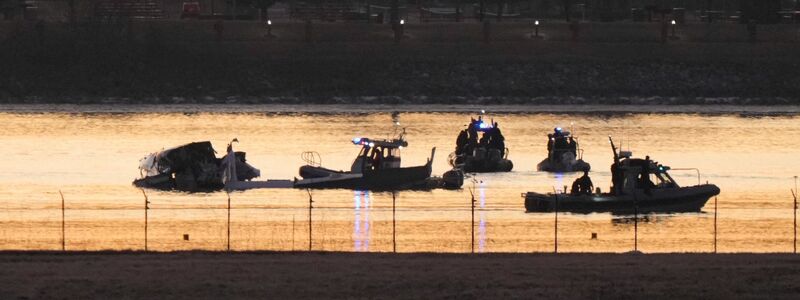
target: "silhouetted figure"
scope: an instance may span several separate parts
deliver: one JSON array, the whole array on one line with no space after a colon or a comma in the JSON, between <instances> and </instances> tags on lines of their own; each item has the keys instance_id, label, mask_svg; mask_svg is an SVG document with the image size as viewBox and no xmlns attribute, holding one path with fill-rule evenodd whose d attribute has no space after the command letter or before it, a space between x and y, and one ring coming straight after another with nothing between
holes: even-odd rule
<instances>
[{"instance_id":1,"label":"silhouetted figure","mask_svg":"<svg viewBox=\"0 0 800 300\"><path fill-rule=\"evenodd\" d=\"M487 148L489 144L489 141L492 135L492 129L490 129L485 132L484 133L480 139L480 143L479 141L480 147L482 147Z\"/></svg>"},{"instance_id":2,"label":"silhouetted figure","mask_svg":"<svg viewBox=\"0 0 800 300\"><path fill-rule=\"evenodd\" d=\"M478 135L477 128L475 128L474 122L471 122L467 130L468 134L467 146L465 150L469 155L472 155L475 149L478 145Z\"/></svg>"},{"instance_id":3,"label":"silhouetted figure","mask_svg":"<svg viewBox=\"0 0 800 300\"><path fill-rule=\"evenodd\" d=\"M577 157L577 144L572 137L570 137L568 143L568 148L571 153L575 156Z\"/></svg>"},{"instance_id":4,"label":"silhouetted figure","mask_svg":"<svg viewBox=\"0 0 800 300\"><path fill-rule=\"evenodd\" d=\"M465 129L461 131L460 132L457 138L456 145L456 155L460 155L464 153L467 146L468 140L468 134L466 129Z\"/></svg>"},{"instance_id":5,"label":"silhouetted figure","mask_svg":"<svg viewBox=\"0 0 800 300\"><path fill-rule=\"evenodd\" d=\"M622 195L623 193L624 177L619 167L619 163L617 161L611 165L612 183L612 195Z\"/></svg>"},{"instance_id":6,"label":"silhouetted figure","mask_svg":"<svg viewBox=\"0 0 800 300\"><path fill-rule=\"evenodd\" d=\"M554 151L554 155L556 159L561 159L563 154L569 149L568 143L566 138L562 135L559 136L555 138L554 146L555 150Z\"/></svg>"},{"instance_id":7,"label":"silhouetted figure","mask_svg":"<svg viewBox=\"0 0 800 300\"><path fill-rule=\"evenodd\" d=\"M643 162L641 167L641 171L639 179L637 183L638 183L639 188L643 189L646 195L651 195L651 188L654 186L649 176L650 172L650 164L651 162L649 156L647 156Z\"/></svg>"},{"instance_id":8,"label":"silhouetted figure","mask_svg":"<svg viewBox=\"0 0 800 300\"><path fill-rule=\"evenodd\" d=\"M579 178L574 181L572 186L571 193L575 195L591 195L594 187L592 182L588 174L588 168L584 172L583 176Z\"/></svg>"},{"instance_id":9,"label":"silhouetted figure","mask_svg":"<svg viewBox=\"0 0 800 300\"><path fill-rule=\"evenodd\" d=\"M490 148L496 149L500 151L500 154L502 158L504 155L505 150L504 137L501 132L501 131L498 126L498 123L494 123L494 125L492 131L491 130L492 134L490 141Z\"/></svg>"},{"instance_id":10,"label":"silhouetted figure","mask_svg":"<svg viewBox=\"0 0 800 300\"><path fill-rule=\"evenodd\" d=\"M554 144L554 138L553 134L548 134L548 140L547 145L548 157L551 158L552 158L551 156Z\"/></svg>"}]
</instances>

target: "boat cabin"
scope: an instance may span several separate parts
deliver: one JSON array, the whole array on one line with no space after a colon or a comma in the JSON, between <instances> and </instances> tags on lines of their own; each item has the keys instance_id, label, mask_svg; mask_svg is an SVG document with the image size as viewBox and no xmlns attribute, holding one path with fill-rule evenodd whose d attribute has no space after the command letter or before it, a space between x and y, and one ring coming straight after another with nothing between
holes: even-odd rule
<instances>
[{"instance_id":1,"label":"boat cabin","mask_svg":"<svg viewBox=\"0 0 800 300\"><path fill-rule=\"evenodd\" d=\"M366 171L371 171L385 169L401 168L401 163L400 150L409 145L404 139L382 140L375 140L367 138L355 138L352 140L353 144L362 146L361 150L351 166L351 172L356 173L362 173Z\"/></svg>"},{"instance_id":2,"label":"boat cabin","mask_svg":"<svg viewBox=\"0 0 800 300\"><path fill-rule=\"evenodd\" d=\"M551 160L561 160L564 153L571 153L575 158L580 159L582 158L582 152L579 148L578 142L573 137L569 131L564 130L560 127L556 127L553 133L548 134L548 158Z\"/></svg>"},{"instance_id":3,"label":"boat cabin","mask_svg":"<svg viewBox=\"0 0 800 300\"><path fill-rule=\"evenodd\" d=\"M631 153L627 151L620 151L620 160L617 166L612 166L612 179L614 186L619 186L621 191L625 193L632 192L636 190L643 190L667 188L678 188L680 187L674 179L669 174L670 167L662 165L648 159L631 158Z\"/></svg>"}]
</instances>

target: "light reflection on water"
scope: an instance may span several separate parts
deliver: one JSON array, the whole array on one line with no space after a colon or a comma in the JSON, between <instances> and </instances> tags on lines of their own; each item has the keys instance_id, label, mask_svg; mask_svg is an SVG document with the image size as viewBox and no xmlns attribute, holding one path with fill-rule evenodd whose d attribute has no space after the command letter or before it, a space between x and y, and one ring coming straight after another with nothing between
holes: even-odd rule
<instances>
[{"instance_id":1,"label":"light reflection on water","mask_svg":"<svg viewBox=\"0 0 800 300\"><path fill-rule=\"evenodd\" d=\"M371 207L369 197L369 191L354 191L354 230L353 234L354 246L354 251L369 251L370 235L371 235L370 228L370 221L369 214Z\"/></svg>"},{"instance_id":2,"label":"light reflection on water","mask_svg":"<svg viewBox=\"0 0 800 300\"><path fill-rule=\"evenodd\" d=\"M222 113L212 111L192 113L117 113L113 114L29 113L0 113L0 142L5 158L0 176L0 249L60 249L61 218L59 189L66 197L67 244L69 249L141 249L143 234L142 194L129 184L138 175L137 160L149 152L192 141L211 140L220 151L233 136L241 141L237 150L247 151L248 161L260 168L265 178L285 179L297 176L301 151L314 150L321 154L323 165L336 169L347 169L358 150L349 141L355 136L388 137L393 130L390 113L338 113L316 114ZM674 167L698 167L702 172L701 180L719 184L719 251L791 251L792 221L790 189L800 166L797 156L800 145L800 123L797 116L742 117L738 115L659 114L597 114L506 113L491 115L501 126L515 167L512 173L476 174L476 252L523 251L552 251L552 214L525 214L520 194L526 191L548 192L570 184L580 174L550 174L535 172L535 165L545 156L546 135L554 126L574 123L574 131L585 150L584 159L592 165L592 180L605 191L610 184L608 134L623 140L624 148ZM392 251L392 194L341 190L313 191L312 236L314 250ZM231 246L238 250L280 250L305 249L308 237L308 194L298 190L263 190L232 193ZM397 193L397 251L423 251L469 252L471 239L470 193L466 187L462 190L408 191ZM153 209L149 213L149 248L159 250L224 249L226 238L226 198L224 193L193 194L147 191ZM713 206L709 203L701 214L647 215L639 224L639 248L645 252L683 251L709 251L713 244ZM436 175L449 169L444 157L452 150L456 135L471 115L465 113L400 113L400 120L407 128L410 147L403 149L403 166L422 165L435 145L438 149L433 168ZM625 218L602 214L559 216L559 251L629 251L633 246L633 224ZM674 177L684 185L697 183L694 172L673 172ZM596 240L590 239L591 232L599 234Z\"/></svg>"}]
</instances>

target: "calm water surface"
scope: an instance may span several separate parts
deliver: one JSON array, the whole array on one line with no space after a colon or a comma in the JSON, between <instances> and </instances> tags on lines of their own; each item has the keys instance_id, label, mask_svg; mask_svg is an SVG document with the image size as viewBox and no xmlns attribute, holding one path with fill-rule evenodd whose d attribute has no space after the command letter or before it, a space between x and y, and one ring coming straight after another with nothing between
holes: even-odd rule
<instances>
[{"instance_id":1,"label":"calm water surface","mask_svg":"<svg viewBox=\"0 0 800 300\"><path fill-rule=\"evenodd\" d=\"M692 111L665 114L627 113L574 114L506 111L487 115L500 123L515 167L512 173L473 175L461 191L397 192L394 228L391 193L342 190L314 190L311 220L312 249L317 250L366 251L392 251L394 235L397 251L469 252L471 248L470 186L475 188L475 250L485 252L518 252L553 251L553 214L525 213L521 192L550 190L570 184L578 175L536 173L535 165L545 156L546 134L556 126L573 128L592 167L592 180L605 191L610 184L609 167L612 157L607 137L611 134L636 156L650 155L653 159L676 168L700 168L702 182L716 183L723 190L718 199L718 250L725 252L761 252L792 251L792 193L799 167L800 125L797 115L696 114ZM68 250L142 249L144 244L144 200L142 192L129 184L138 176L138 159L150 152L193 141L210 140L220 152L231 138L239 138L238 150L246 151L249 162L262 170L262 178L285 179L296 177L302 151L319 151L324 166L346 170L359 149L349 142L354 137L391 137L393 128L389 112L351 112L341 109L277 113L269 107L238 113L212 107L203 111L158 113L151 111L130 112L117 108L104 112L71 113L44 109L0 112L0 140L5 158L0 176L0 249L61 249L61 190L66 200L66 242ZM286 189L231 193L231 248L238 250L307 250L309 246L309 196L307 191ZM148 243L150 250L225 249L227 238L227 198L225 193L178 193L147 190L150 201ZM713 198L699 214L653 214L639 219L638 248L646 252L692 252L713 250L714 206ZM470 118L469 112L401 112L401 125L406 128L409 147L403 150L403 166L423 165L433 146L437 148L433 173L440 174L449 169L445 158L453 149L456 136ZM607 214L559 215L559 251L617 252L632 250L634 242L634 218ZM695 185L698 179L693 171L672 172L681 185Z\"/></svg>"}]
</instances>

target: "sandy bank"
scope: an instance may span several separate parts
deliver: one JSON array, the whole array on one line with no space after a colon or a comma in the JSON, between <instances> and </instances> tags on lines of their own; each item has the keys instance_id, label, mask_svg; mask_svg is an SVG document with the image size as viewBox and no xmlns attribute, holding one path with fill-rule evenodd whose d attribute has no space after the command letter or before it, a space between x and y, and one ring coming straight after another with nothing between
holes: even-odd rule
<instances>
[{"instance_id":1,"label":"sandy bank","mask_svg":"<svg viewBox=\"0 0 800 300\"><path fill-rule=\"evenodd\" d=\"M276 299L297 298L317 299L322 298L565 298L569 299L670 298L749 298L796 298L800 293L800 256L784 254L665 254L661 255L611 254L488 254L484 255L444 254L276 253L218 253L196 252L172 253L44 253L0 252L0 292L6 299L43 298L270 298Z\"/></svg>"}]
</instances>

